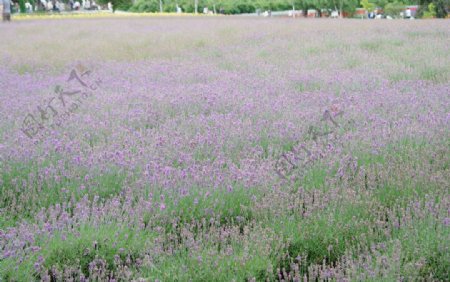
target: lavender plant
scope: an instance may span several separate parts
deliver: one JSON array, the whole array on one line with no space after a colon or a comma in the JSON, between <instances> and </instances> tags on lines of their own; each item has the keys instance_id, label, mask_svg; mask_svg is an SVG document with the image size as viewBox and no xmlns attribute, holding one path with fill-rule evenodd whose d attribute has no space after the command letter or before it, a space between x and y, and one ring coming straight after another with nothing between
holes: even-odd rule
<instances>
[{"instance_id":1,"label":"lavender plant","mask_svg":"<svg viewBox=\"0 0 450 282\"><path fill-rule=\"evenodd\" d=\"M0 281L448 281L450 265L449 238L450 137L449 126L450 93L448 54L450 24L445 21L325 21L306 20L184 17L180 18L149 18L38 20L0 26L0 118ZM63 105L58 95L84 89L88 86L97 88L57 127L51 118L76 96L65 95ZM44 113L45 135L36 142L23 133L23 122L28 113L35 113L38 105ZM87 82L86 70L102 80L100 86ZM67 81L74 70L81 81Z\"/></svg>"}]
</instances>

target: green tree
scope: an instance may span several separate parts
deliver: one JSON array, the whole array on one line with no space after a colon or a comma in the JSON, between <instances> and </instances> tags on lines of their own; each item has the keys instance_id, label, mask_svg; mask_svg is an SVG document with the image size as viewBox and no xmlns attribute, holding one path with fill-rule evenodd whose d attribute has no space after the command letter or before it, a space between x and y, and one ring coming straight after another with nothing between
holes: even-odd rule
<instances>
[{"instance_id":1,"label":"green tree","mask_svg":"<svg viewBox=\"0 0 450 282\"><path fill-rule=\"evenodd\" d=\"M432 18L436 17L435 5L432 3L431 2L428 6L428 10L424 12L424 13L423 17L426 18Z\"/></svg>"},{"instance_id":2,"label":"green tree","mask_svg":"<svg viewBox=\"0 0 450 282\"><path fill-rule=\"evenodd\" d=\"M340 15L342 16L344 11L350 14L353 14L358 5L358 1L356 0L338 0L339 6Z\"/></svg>"},{"instance_id":3,"label":"green tree","mask_svg":"<svg viewBox=\"0 0 450 282\"><path fill-rule=\"evenodd\" d=\"M114 11L119 10L123 10L125 11L130 9L132 5L132 0L104 0L107 2L111 2L113 5L113 9Z\"/></svg>"},{"instance_id":4,"label":"green tree","mask_svg":"<svg viewBox=\"0 0 450 282\"><path fill-rule=\"evenodd\" d=\"M420 16L427 17L432 17L443 18L447 17L448 13L448 10L447 10L450 5L450 0L419 0L420 8L418 15ZM433 4L430 11L430 7L429 4Z\"/></svg>"},{"instance_id":5,"label":"green tree","mask_svg":"<svg viewBox=\"0 0 450 282\"><path fill-rule=\"evenodd\" d=\"M371 4L368 0L362 0L360 3L363 8L367 11L369 12L373 12L375 8L375 6L372 2Z\"/></svg>"},{"instance_id":6,"label":"green tree","mask_svg":"<svg viewBox=\"0 0 450 282\"><path fill-rule=\"evenodd\" d=\"M130 10L134 12L156 12L159 8L159 0L137 0L131 8Z\"/></svg>"},{"instance_id":7,"label":"green tree","mask_svg":"<svg viewBox=\"0 0 450 282\"><path fill-rule=\"evenodd\" d=\"M139 1L135 0L97 0L97 3L99 3L104 5L108 3L109 2L111 2L113 6L113 9L114 11L119 10L127 11L128 10L133 6L133 3L137 3ZM135 1L137 2L134 2Z\"/></svg>"},{"instance_id":8,"label":"green tree","mask_svg":"<svg viewBox=\"0 0 450 282\"><path fill-rule=\"evenodd\" d=\"M403 11L405 10L405 4L404 4L401 2L394 2L392 3L388 3L384 8L384 12L388 15L392 17L399 17L399 14Z\"/></svg>"},{"instance_id":9,"label":"green tree","mask_svg":"<svg viewBox=\"0 0 450 282\"><path fill-rule=\"evenodd\" d=\"M446 18L448 14L447 8L450 6L450 4L448 0L436 0L434 1L436 16L438 18Z\"/></svg>"},{"instance_id":10,"label":"green tree","mask_svg":"<svg viewBox=\"0 0 450 282\"><path fill-rule=\"evenodd\" d=\"M340 9L349 13L352 13L359 3L360 0L198 0L198 11L201 12L204 6L217 13L222 10L227 14L252 13L259 9L263 11L266 10L270 10L274 11L283 10L299 9L306 11L308 9L316 9L320 11L320 9ZM163 9L167 12L175 12L176 8L176 4L182 8L184 12L191 13L195 12L195 0L163 0ZM131 11L142 12L156 12L160 10L159 0L135 0L136 1L132 6ZM120 5L113 3L117 9L123 9L124 5ZM111 0L114 1L132 1L130 0ZM108 0L101 0L107 2Z\"/></svg>"},{"instance_id":11,"label":"green tree","mask_svg":"<svg viewBox=\"0 0 450 282\"><path fill-rule=\"evenodd\" d=\"M20 13L26 13L25 2L25 0L19 0L18 3L19 1L19 5Z\"/></svg>"}]
</instances>

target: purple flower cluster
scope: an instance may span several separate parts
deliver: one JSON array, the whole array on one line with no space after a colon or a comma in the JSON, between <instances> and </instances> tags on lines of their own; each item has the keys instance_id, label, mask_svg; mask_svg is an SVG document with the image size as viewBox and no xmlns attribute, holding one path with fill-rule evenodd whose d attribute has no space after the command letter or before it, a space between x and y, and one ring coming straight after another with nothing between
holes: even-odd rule
<instances>
[{"instance_id":1,"label":"purple flower cluster","mask_svg":"<svg viewBox=\"0 0 450 282\"><path fill-rule=\"evenodd\" d=\"M79 106L83 103L82 99L85 99L93 95L90 91L97 90L101 80L96 80L93 84L89 85L83 80L83 76L87 76L91 74L91 71L87 70L82 66L78 66L78 69L73 69L70 73L70 75L67 81L69 82L75 79L83 88L85 88L83 93L82 90L66 91L60 86L58 84L55 88L55 93L59 95L49 99L44 107L38 106L37 107L40 119L38 121L33 114L28 113L23 121L23 126L21 130L29 139L41 139L46 137L42 135L42 130L46 130L47 135L50 133L49 129L44 128L50 126L54 131L56 127L60 127L63 121L67 120L72 114L78 110ZM57 101L58 100L64 109L64 113L59 114L52 104L52 102ZM71 98L72 103L66 107L67 98ZM74 101L72 100L76 98L76 96L80 96Z\"/></svg>"},{"instance_id":2,"label":"purple flower cluster","mask_svg":"<svg viewBox=\"0 0 450 282\"><path fill-rule=\"evenodd\" d=\"M184 18L144 18L58 21L52 33L46 28L50 21L26 21L0 27L0 261L0 280L13 281L354 281L371 280L396 281L448 281L449 274L448 232L450 213L450 160L449 143L450 91L448 55L449 23L445 21L302 21L231 18ZM39 127L22 126L26 113L34 113L39 106L40 124L50 128L38 144L29 138ZM92 86L88 104L81 96L70 112L71 99ZM101 87L87 79L86 69L75 68L79 64L90 67L91 75L101 79ZM60 127L53 118L67 107L69 116ZM48 96L58 84L57 93Z\"/></svg>"}]
</instances>

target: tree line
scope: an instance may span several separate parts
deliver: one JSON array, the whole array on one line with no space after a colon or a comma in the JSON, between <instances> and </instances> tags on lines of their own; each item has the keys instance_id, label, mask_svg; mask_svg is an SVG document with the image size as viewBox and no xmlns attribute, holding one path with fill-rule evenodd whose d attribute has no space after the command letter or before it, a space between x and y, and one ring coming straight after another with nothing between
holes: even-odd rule
<instances>
[{"instance_id":1,"label":"tree line","mask_svg":"<svg viewBox=\"0 0 450 282\"><path fill-rule=\"evenodd\" d=\"M202 12L204 7L215 13L231 14L254 13L259 10L264 11L269 10L274 11L293 10L291 9L307 11L309 9L315 9L319 11L319 16L322 9L330 11L335 10L352 15L357 7L379 7L383 9L385 13L394 17L398 15L408 5L420 5L418 16L443 18L447 17L450 4L450 0L98 0L97 3L106 5L108 2L112 2L115 10L122 10L136 12L175 12L179 6L183 12L189 13ZM25 12L25 3L27 0L18 0L21 12ZM38 0L28 0L32 4ZM59 0L63 2L68 2L68 0Z\"/></svg>"},{"instance_id":2,"label":"tree line","mask_svg":"<svg viewBox=\"0 0 450 282\"><path fill-rule=\"evenodd\" d=\"M309 9L315 9L319 11L319 16L322 9L330 11L335 10L351 15L353 14L356 8L364 6L362 0L112 0L118 9L128 10L136 12L175 12L177 7L181 8L183 12L190 13L194 13L197 5L197 11L201 13L205 7L216 13L232 14L253 13L259 10L264 11L269 10L274 11L293 10L291 9L307 11ZM429 10L430 4L432 4L432 15L439 18L445 18L448 14L448 9L450 5L450 0L365 0L375 7L383 8L385 13L394 17L396 16L409 5L420 5L418 16L420 17Z\"/></svg>"}]
</instances>

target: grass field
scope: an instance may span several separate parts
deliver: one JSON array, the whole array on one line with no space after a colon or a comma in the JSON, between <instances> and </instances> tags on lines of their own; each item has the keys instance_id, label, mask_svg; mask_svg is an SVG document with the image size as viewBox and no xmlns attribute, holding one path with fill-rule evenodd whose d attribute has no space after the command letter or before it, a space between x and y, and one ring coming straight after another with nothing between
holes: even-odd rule
<instances>
[{"instance_id":1,"label":"grass field","mask_svg":"<svg viewBox=\"0 0 450 282\"><path fill-rule=\"evenodd\" d=\"M54 19L15 21L0 26L0 281L413 281L448 281L450 265L450 128L450 20L403 21L255 19L240 17L120 17L116 18Z\"/></svg>"}]
</instances>

